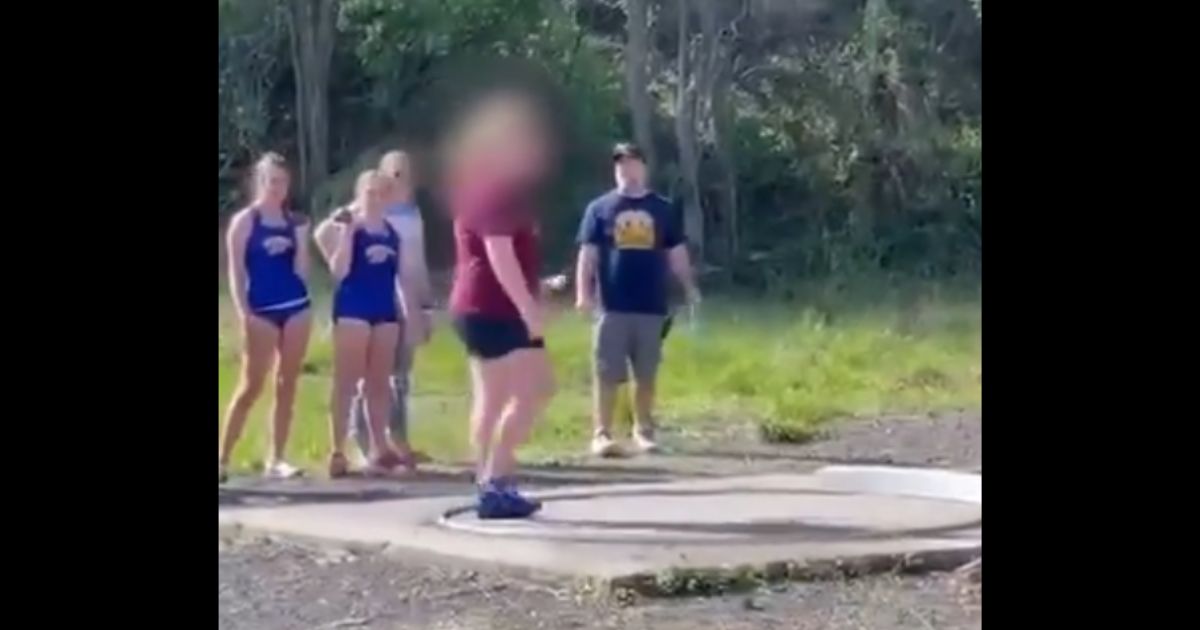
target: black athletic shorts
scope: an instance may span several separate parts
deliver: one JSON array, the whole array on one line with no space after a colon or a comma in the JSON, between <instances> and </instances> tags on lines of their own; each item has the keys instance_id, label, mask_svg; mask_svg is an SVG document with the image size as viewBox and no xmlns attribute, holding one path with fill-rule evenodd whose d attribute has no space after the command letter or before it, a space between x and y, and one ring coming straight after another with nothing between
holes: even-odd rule
<instances>
[{"instance_id":1,"label":"black athletic shorts","mask_svg":"<svg viewBox=\"0 0 1200 630\"><path fill-rule=\"evenodd\" d=\"M545 348L543 338L530 338L526 327L520 319L505 319L476 315L456 315L453 320L454 329L466 348L469 355L487 360L500 358L518 349L535 348Z\"/></svg>"}]
</instances>

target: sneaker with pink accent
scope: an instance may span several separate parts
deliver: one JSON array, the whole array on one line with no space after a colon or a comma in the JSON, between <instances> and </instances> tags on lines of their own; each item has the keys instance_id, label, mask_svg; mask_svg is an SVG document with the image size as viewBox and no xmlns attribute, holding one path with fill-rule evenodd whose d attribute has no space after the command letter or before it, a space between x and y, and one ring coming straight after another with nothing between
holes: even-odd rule
<instances>
[{"instance_id":1,"label":"sneaker with pink accent","mask_svg":"<svg viewBox=\"0 0 1200 630\"><path fill-rule=\"evenodd\" d=\"M384 477L397 475L404 471L407 464L407 460L394 451L387 451L372 459L364 469L364 474L371 477Z\"/></svg>"},{"instance_id":2,"label":"sneaker with pink accent","mask_svg":"<svg viewBox=\"0 0 1200 630\"><path fill-rule=\"evenodd\" d=\"M264 467L263 476L268 479L283 480L296 478L303 475L303 470L300 469L283 460L270 462Z\"/></svg>"}]
</instances>

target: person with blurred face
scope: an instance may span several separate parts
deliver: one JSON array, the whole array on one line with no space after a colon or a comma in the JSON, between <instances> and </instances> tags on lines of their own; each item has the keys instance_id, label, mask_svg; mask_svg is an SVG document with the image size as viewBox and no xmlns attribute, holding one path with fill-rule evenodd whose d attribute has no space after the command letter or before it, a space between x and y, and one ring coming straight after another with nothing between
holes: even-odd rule
<instances>
[{"instance_id":1,"label":"person with blurred face","mask_svg":"<svg viewBox=\"0 0 1200 630\"><path fill-rule=\"evenodd\" d=\"M375 170L361 173L355 185L355 200L351 206L335 212L318 226L315 237L329 264L336 286L333 303L334 347L334 381L331 399L331 452L328 467L330 477L336 478L348 475L349 467L344 451L352 400L361 381L366 401L370 440L367 474L388 475L405 462L394 449L386 433L392 398L390 383L400 336L400 237L385 217L385 181Z\"/></svg>"},{"instance_id":2,"label":"person with blurred face","mask_svg":"<svg viewBox=\"0 0 1200 630\"><path fill-rule=\"evenodd\" d=\"M684 237L671 203L647 189L646 165L640 149L625 142L614 147L612 159L616 188L591 202L586 209L578 232L577 291L576 306L581 312L596 314L593 332L593 454L604 457L618 455L621 451L612 434L612 417L617 390L632 370L635 388L633 444L639 452L656 451L653 415L656 382L668 310L668 270L679 278L691 303L699 302L699 291L695 285Z\"/></svg>"},{"instance_id":3,"label":"person with blurred face","mask_svg":"<svg viewBox=\"0 0 1200 630\"><path fill-rule=\"evenodd\" d=\"M405 292L401 296L401 340L397 345L391 384L393 399L389 424L389 433L393 447L410 470L425 456L411 449L408 439L408 399L416 349L429 341L432 333L432 294L425 254L423 219L415 201L412 165L408 154L402 151L390 151L382 157L378 170L385 186L385 218L399 236L402 245L400 271ZM350 428L364 457L369 453L369 431L365 398L361 382L352 404Z\"/></svg>"},{"instance_id":4,"label":"person with blurred face","mask_svg":"<svg viewBox=\"0 0 1200 630\"><path fill-rule=\"evenodd\" d=\"M476 514L484 519L529 517L542 505L518 492L515 481L517 447L527 439L534 422L549 402L555 389L551 366L545 349L543 310L539 300L538 230L532 205L532 190L546 171L548 135L535 106L521 96L501 93L484 100L468 114L454 140L449 167L456 256L455 276L449 305L455 329L467 350L472 380L471 430L479 495Z\"/></svg>"},{"instance_id":5,"label":"person with blurred face","mask_svg":"<svg viewBox=\"0 0 1200 630\"><path fill-rule=\"evenodd\" d=\"M219 483L225 482L233 451L242 433L249 411L261 393L271 368L275 366L275 398L272 413L272 449L264 469L265 476L276 478L289 478L300 474L300 470L285 461L284 456L291 426L297 382L310 334L311 322L310 302L305 280L309 264L308 223L305 217L284 211L290 183L289 174L282 156L268 152L254 166L254 199L250 206L234 215L227 234L228 267L230 291L242 330L242 367L238 386L227 410L224 434L219 451Z\"/></svg>"}]
</instances>

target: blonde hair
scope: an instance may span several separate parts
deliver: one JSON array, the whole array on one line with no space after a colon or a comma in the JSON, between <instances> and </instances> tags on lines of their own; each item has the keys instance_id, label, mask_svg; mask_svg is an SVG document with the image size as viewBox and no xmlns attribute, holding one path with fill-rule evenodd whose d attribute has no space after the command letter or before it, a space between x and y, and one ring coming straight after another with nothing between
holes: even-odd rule
<instances>
[{"instance_id":1,"label":"blonde hair","mask_svg":"<svg viewBox=\"0 0 1200 630\"><path fill-rule=\"evenodd\" d=\"M266 176L269 169L274 168L282 170L286 172L288 168L286 160L281 154L269 151L263 154L254 164L252 168L253 178L252 192L255 196L261 192L262 185L262 181Z\"/></svg>"},{"instance_id":2,"label":"blonde hair","mask_svg":"<svg viewBox=\"0 0 1200 630\"><path fill-rule=\"evenodd\" d=\"M361 198L365 193L367 188L374 180L378 178L379 174L376 169L370 169L360 172L355 181L354 192L354 196L356 200Z\"/></svg>"}]
</instances>

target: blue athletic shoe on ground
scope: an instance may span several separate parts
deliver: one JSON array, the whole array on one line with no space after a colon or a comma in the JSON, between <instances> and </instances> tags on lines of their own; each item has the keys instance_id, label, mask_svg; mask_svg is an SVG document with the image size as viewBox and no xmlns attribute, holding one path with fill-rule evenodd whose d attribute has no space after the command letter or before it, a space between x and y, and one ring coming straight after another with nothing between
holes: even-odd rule
<instances>
[{"instance_id":1,"label":"blue athletic shoe on ground","mask_svg":"<svg viewBox=\"0 0 1200 630\"><path fill-rule=\"evenodd\" d=\"M519 502L524 502L535 506L535 511L541 509L542 504L539 500L525 496L519 493L517 489L516 480L511 477L504 477L493 480L493 485L501 492L509 495L514 498Z\"/></svg>"},{"instance_id":2,"label":"blue athletic shoe on ground","mask_svg":"<svg viewBox=\"0 0 1200 630\"><path fill-rule=\"evenodd\" d=\"M516 519L527 518L540 510L542 506L539 501L529 499L519 494L514 486L510 484L492 482L484 486L480 490L477 507L477 514L480 519Z\"/></svg>"}]
</instances>

